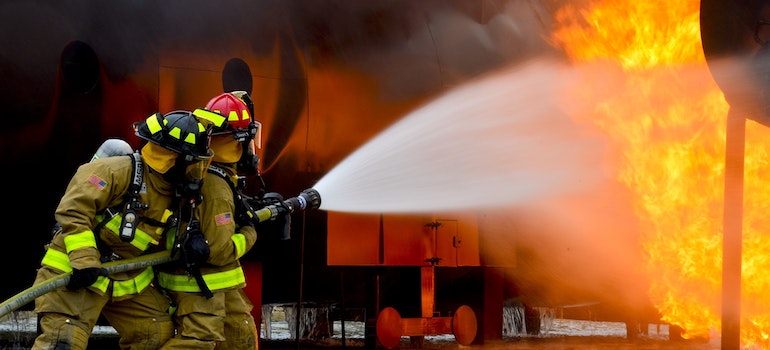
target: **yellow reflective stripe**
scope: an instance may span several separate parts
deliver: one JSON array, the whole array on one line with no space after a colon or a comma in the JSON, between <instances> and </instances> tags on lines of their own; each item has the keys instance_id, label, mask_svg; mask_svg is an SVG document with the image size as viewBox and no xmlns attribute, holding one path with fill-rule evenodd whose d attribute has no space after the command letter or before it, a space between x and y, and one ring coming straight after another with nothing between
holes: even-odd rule
<instances>
[{"instance_id":1,"label":"yellow reflective stripe","mask_svg":"<svg viewBox=\"0 0 770 350\"><path fill-rule=\"evenodd\" d=\"M245 276L241 266L227 271L204 274L203 278L208 288L213 291L237 286L245 282ZM202 292L198 286L196 281L193 277L186 275L178 275L161 272L158 275L158 279L161 286L173 291L184 292Z\"/></svg>"},{"instance_id":2,"label":"yellow reflective stripe","mask_svg":"<svg viewBox=\"0 0 770 350\"><path fill-rule=\"evenodd\" d=\"M244 235L239 233L235 233L231 238L235 246L237 255L237 258L241 258L245 253L246 245L246 239Z\"/></svg>"},{"instance_id":3,"label":"yellow reflective stripe","mask_svg":"<svg viewBox=\"0 0 770 350\"><path fill-rule=\"evenodd\" d=\"M212 123L215 127L220 128L224 125L225 119L223 115L204 109L199 108L193 111L193 115L208 121Z\"/></svg>"},{"instance_id":4,"label":"yellow reflective stripe","mask_svg":"<svg viewBox=\"0 0 770 350\"><path fill-rule=\"evenodd\" d=\"M165 209L160 221L161 222L165 224L168 222L169 217L170 217L174 214L169 209ZM163 227L159 227L155 229L157 234L162 234L165 228Z\"/></svg>"},{"instance_id":5,"label":"yellow reflective stripe","mask_svg":"<svg viewBox=\"0 0 770 350\"><path fill-rule=\"evenodd\" d=\"M48 249L45 254L41 262L41 264L50 266L66 273L71 272L72 270L68 256L66 253L53 249Z\"/></svg>"},{"instance_id":6,"label":"yellow reflective stripe","mask_svg":"<svg viewBox=\"0 0 770 350\"><path fill-rule=\"evenodd\" d=\"M247 110L243 109L242 111L241 109L241 116L239 116L237 111L232 109L227 117L228 122L238 122L242 120L250 120L250 118L249 114Z\"/></svg>"},{"instance_id":7,"label":"yellow reflective stripe","mask_svg":"<svg viewBox=\"0 0 770 350\"><path fill-rule=\"evenodd\" d=\"M148 267L141 273L137 276L135 278L123 281L114 281L113 286L113 297L119 297L131 294L138 294L151 284L154 275L152 267Z\"/></svg>"},{"instance_id":8,"label":"yellow reflective stripe","mask_svg":"<svg viewBox=\"0 0 770 350\"><path fill-rule=\"evenodd\" d=\"M96 288L103 292L103 293L106 292L110 282L109 278L105 276L99 276L94 284L90 285Z\"/></svg>"},{"instance_id":9,"label":"yellow reflective stripe","mask_svg":"<svg viewBox=\"0 0 770 350\"><path fill-rule=\"evenodd\" d=\"M143 251L147 250L150 244L158 245L158 243L153 237L142 230L137 228L135 232L134 237L130 243L133 246ZM119 236L120 226L122 222L122 215L115 215L105 224L105 228L109 229L109 230Z\"/></svg>"},{"instance_id":10,"label":"yellow reflective stripe","mask_svg":"<svg viewBox=\"0 0 770 350\"><path fill-rule=\"evenodd\" d=\"M162 130L162 126L160 124L158 120L159 113L155 113L150 116L146 119L146 125L151 134L155 135L154 134Z\"/></svg>"},{"instance_id":11,"label":"yellow reflective stripe","mask_svg":"<svg viewBox=\"0 0 770 350\"><path fill-rule=\"evenodd\" d=\"M246 282L246 277L243 272L242 268L239 266L229 271L225 271L205 274L203 278L210 290L215 290L233 287Z\"/></svg>"},{"instance_id":12,"label":"yellow reflective stripe","mask_svg":"<svg viewBox=\"0 0 770 350\"><path fill-rule=\"evenodd\" d=\"M177 127L175 127L168 131L168 135L171 136L172 136L177 139L180 139L181 133L181 129Z\"/></svg>"},{"instance_id":13,"label":"yellow reflective stripe","mask_svg":"<svg viewBox=\"0 0 770 350\"><path fill-rule=\"evenodd\" d=\"M64 237L64 241L67 252L68 253L76 249L91 247L96 248L96 241L93 232L89 230L74 234L70 234Z\"/></svg>"},{"instance_id":14,"label":"yellow reflective stripe","mask_svg":"<svg viewBox=\"0 0 770 350\"><path fill-rule=\"evenodd\" d=\"M207 274L203 276L204 280L209 288L212 290L217 290L236 286L245 283L245 276L243 271L240 266L236 268L228 271Z\"/></svg>"},{"instance_id":15,"label":"yellow reflective stripe","mask_svg":"<svg viewBox=\"0 0 770 350\"><path fill-rule=\"evenodd\" d=\"M72 273L72 268L67 254L53 249L48 249L45 254L41 262L41 264L55 268L64 272L65 273ZM91 285L105 293L110 281L106 276L99 276L96 282Z\"/></svg>"},{"instance_id":16,"label":"yellow reflective stripe","mask_svg":"<svg viewBox=\"0 0 770 350\"><path fill-rule=\"evenodd\" d=\"M137 294L151 284L154 275L152 267L148 267L135 278L123 281L114 281L113 290L113 296L117 297L132 294ZM41 264L53 267L69 274L72 270L68 256L64 253L53 249L48 249L42 260ZM104 292L106 292L110 282L109 278L105 276L99 276L96 281L92 286Z\"/></svg>"}]
</instances>

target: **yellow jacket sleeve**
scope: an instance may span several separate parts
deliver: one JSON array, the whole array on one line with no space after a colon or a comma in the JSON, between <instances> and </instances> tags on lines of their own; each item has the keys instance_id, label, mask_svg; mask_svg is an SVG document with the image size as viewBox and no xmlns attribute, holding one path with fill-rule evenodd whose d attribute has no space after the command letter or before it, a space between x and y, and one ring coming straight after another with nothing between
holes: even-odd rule
<instances>
[{"instance_id":1,"label":"yellow jacket sleeve","mask_svg":"<svg viewBox=\"0 0 770 350\"><path fill-rule=\"evenodd\" d=\"M233 264L238 264L237 260L245 254L254 244L256 240L256 233L252 227L237 227L235 216L235 203L232 190L227 180L213 174L208 174L204 180L202 191L203 200L199 205L196 212L197 216L200 221L201 229L208 242L211 251L208 263L217 266L227 266Z\"/></svg>"},{"instance_id":2,"label":"yellow jacket sleeve","mask_svg":"<svg viewBox=\"0 0 770 350\"><path fill-rule=\"evenodd\" d=\"M113 159L106 158L81 165L71 179L55 211L55 220L61 224L62 230L58 234L59 244L63 244L70 260L71 266L78 269L100 266L99 254L93 229L97 224L96 215L105 209L119 204L122 200L128 186L128 180L132 169L130 159Z\"/></svg>"}]
</instances>

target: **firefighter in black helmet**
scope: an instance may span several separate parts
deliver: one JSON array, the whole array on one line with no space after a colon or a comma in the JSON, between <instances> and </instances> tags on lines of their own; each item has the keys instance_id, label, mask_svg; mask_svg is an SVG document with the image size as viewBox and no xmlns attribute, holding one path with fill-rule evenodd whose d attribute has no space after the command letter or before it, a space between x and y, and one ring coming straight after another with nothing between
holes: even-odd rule
<instances>
[{"instance_id":1,"label":"firefighter in black helmet","mask_svg":"<svg viewBox=\"0 0 770 350\"><path fill-rule=\"evenodd\" d=\"M157 349L173 335L173 324L169 314L169 303L164 295L153 286L154 271L152 267L107 275L101 266L103 262L131 258L162 249L167 235L174 233L181 203L187 202L201 182L213 154L209 148L211 128L224 122L199 117L189 111L176 111L163 115L156 113L135 125L136 135L147 141L136 154L99 158L80 166L70 181L55 213L56 220L61 226L48 245L34 284L38 284L65 273L72 272L68 284L35 299L35 310L39 316L39 334L31 349L86 349L90 334L100 314L119 332L121 348L142 349Z\"/></svg>"},{"instance_id":2,"label":"firefighter in black helmet","mask_svg":"<svg viewBox=\"0 0 770 350\"><path fill-rule=\"evenodd\" d=\"M250 313L253 306L242 289L246 284L245 274L239 260L256 242L257 234L252 224L247 220L239 220L234 192L238 183L238 167L249 173L257 173L254 150L259 132L259 123L254 121L251 110L242 99L249 97L243 92L221 94L215 97L199 113L227 118L227 123L222 127L213 129L211 147L214 154L205 183L202 187L203 202L196 208L196 214L200 221L200 232L210 246L210 255L199 265L202 283L188 276L189 272L180 266L166 265L158 269L158 284L166 290L177 307L173 315L178 333L163 346L161 350L209 350L213 349L234 350L253 350L258 348L258 334L257 325Z\"/></svg>"}]
</instances>

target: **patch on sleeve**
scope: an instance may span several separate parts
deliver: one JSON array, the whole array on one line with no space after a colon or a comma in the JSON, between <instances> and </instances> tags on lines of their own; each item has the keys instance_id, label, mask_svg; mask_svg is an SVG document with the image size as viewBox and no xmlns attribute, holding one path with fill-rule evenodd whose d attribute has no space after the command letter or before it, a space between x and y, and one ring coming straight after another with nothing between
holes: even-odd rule
<instances>
[{"instance_id":1,"label":"patch on sleeve","mask_svg":"<svg viewBox=\"0 0 770 350\"><path fill-rule=\"evenodd\" d=\"M223 213L215 216L215 221L218 227L219 226L229 224L233 222L231 212L226 212L228 213Z\"/></svg>"},{"instance_id":2,"label":"patch on sleeve","mask_svg":"<svg viewBox=\"0 0 770 350\"><path fill-rule=\"evenodd\" d=\"M106 181L95 175L91 175L88 179L89 184L90 183L99 190L103 190L106 186L107 185Z\"/></svg>"}]
</instances>

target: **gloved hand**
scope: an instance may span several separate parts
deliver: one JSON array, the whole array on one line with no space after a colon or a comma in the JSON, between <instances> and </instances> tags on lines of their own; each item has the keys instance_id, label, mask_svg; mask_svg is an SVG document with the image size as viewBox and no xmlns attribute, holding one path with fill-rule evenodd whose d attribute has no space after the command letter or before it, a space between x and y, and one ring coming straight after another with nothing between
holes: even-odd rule
<instances>
[{"instance_id":1,"label":"gloved hand","mask_svg":"<svg viewBox=\"0 0 770 350\"><path fill-rule=\"evenodd\" d=\"M96 281L99 276L107 276L108 272L106 268L90 267L89 268L79 269L74 269L71 273L70 279L67 285L66 284L67 289L74 290L80 289L88 286L92 284Z\"/></svg>"},{"instance_id":2,"label":"gloved hand","mask_svg":"<svg viewBox=\"0 0 770 350\"><path fill-rule=\"evenodd\" d=\"M279 226L281 230L281 240L289 240L291 237L291 217L289 213L284 213L276 218L276 221Z\"/></svg>"},{"instance_id":3,"label":"gloved hand","mask_svg":"<svg viewBox=\"0 0 770 350\"><path fill-rule=\"evenodd\" d=\"M188 238L184 243L183 252L185 261L189 267L189 265L199 265L206 262L210 254L210 248L207 241L200 230L194 227L188 234Z\"/></svg>"},{"instance_id":4,"label":"gloved hand","mask_svg":"<svg viewBox=\"0 0 770 350\"><path fill-rule=\"evenodd\" d=\"M245 206L242 205L236 208L235 223L237 227L249 226L254 227L254 222L251 220L258 220L257 218L253 219L249 215Z\"/></svg>"}]
</instances>

